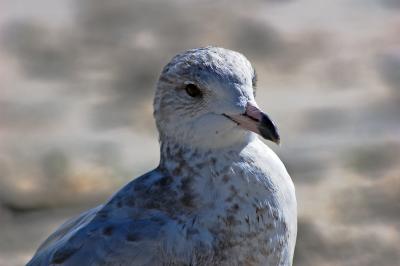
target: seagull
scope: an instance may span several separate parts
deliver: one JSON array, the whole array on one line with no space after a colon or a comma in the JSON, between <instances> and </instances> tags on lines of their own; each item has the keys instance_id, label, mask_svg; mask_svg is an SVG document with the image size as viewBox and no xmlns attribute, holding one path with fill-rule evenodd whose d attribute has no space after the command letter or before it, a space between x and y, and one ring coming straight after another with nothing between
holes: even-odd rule
<instances>
[{"instance_id":1,"label":"seagull","mask_svg":"<svg viewBox=\"0 0 400 266\"><path fill-rule=\"evenodd\" d=\"M297 207L294 185L282 162L274 152L259 139L258 135L279 144L280 138L276 127L268 115L261 111L255 100L256 74L250 62L240 53L219 47L204 47L189 50L177 55L164 67L157 83L154 101L154 116L159 134L160 150L160 162L157 168L135 179L126 185L105 203L85 212L61 225L39 248L27 266L50 265L228 265L292 265L297 231Z\"/></svg>"}]
</instances>

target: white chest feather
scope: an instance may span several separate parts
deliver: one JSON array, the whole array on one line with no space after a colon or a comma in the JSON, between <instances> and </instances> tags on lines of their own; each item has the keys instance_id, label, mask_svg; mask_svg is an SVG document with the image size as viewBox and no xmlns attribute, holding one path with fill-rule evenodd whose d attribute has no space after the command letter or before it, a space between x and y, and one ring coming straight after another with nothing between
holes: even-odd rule
<instances>
[{"instance_id":1,"label":"white chest feather","mask_svg":"<svg viewBox=\"0 0 400 266\"><path fill-rule=\"evenodd\" d=\"M189 166L182 167L181 163L174 161L167 161L167 166L174 174L175 191L178 195L182 210L188 207L184 212L178 212L181 220L185 221L181 227L178 223L170 228L170 239L182 245L175 245L173 253L191 254L200 252L206 254L205 250L209 251L210 257L228 265L242 264L257 265L263 265L267 262L271 265L291 265L296 235L296 203L293 184L283 165L276 155L261 142L257 140L240 150L223 151L219 154L210 154L201 155L194 153L181 154L181 159L187 162Z\"/></svg>"}]
</instances>

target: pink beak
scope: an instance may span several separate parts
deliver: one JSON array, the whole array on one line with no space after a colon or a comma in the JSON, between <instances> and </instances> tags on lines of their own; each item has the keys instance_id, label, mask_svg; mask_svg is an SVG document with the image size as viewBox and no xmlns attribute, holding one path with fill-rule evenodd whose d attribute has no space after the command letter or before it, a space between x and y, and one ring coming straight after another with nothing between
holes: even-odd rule
<instances>
[{"instance_id":1,"label":"pink beak","mask_svg":"<svg viewBox=\"0 0 400 266\"><path fill-rule=\"evenodd\" d=\"M245 113L238 115L224 115L238 124L238 126L261 135L265 139L272 141L279 145L280 139L277 128L270 118L264 113L254 104L248 102Z\"/></svg>"}]
</instances>

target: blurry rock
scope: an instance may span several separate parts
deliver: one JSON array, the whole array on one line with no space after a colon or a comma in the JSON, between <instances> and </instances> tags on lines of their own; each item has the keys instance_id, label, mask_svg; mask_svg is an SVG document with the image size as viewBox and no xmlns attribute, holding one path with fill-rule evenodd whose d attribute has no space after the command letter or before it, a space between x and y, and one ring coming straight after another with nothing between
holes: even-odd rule
<instances>
[{"instance_id":1,"label":"blurry rock","mask_svg":"<svg viewBox=\"0 0 400 266\"><path fill-rule=\"evenodd\" d=\"M388 150L388 152L391 157L388 159L393 159L392 153L394 149L399 149L399 145L395 140L399 139L396 135L400 130L400 125L399 121L400 113L400 97L398 97L389 91L389 95L385 97L375 99L358 110L354 118L354 129L358 132L363 132L363 135L369 138L374 142L370 147L377 147L378 151L378 154L385 153L385 146ZM368 148L371 144L367 144L364 148ZM393 147L389 147L391 142L393 143ZM382 142L382 144L376 144L376 142ZM399 167L396 165L391 165L394 167Z\"/></svg>"},{"instance_id":2,"label":"blurry rock","mask_svg":"<svg viewBox=\"0 0 400 266\"><path fill-rule=\"evenodd\" d=\"M400 258L400 251L390 238L386 238L385 233L381 234L375 230L365 230L361 233L351 228L329 228L329 225L316 226L315 221L300 218L298 226L298 232L294 260L294 265L304 266L315 265L344 265L355 266L362 265L366 266L387 265L396 265Z\"/></svg>"},{"instance_id":3,"label":"blurry rock","mask_svg":"<svg viewBox=\"0 0 400 266\"><path fill-rule=\"evenodd\" d=\"M121 0L113 1L107 1L101 0L99 1L87 0L76 2L76 17L78 25L82 27L83 39L88 42L83 45L93 46L95 52L97 47L109 47L114 45L119 46L122 38L126 38L128 33L133 30L134 24L139 21L139 17L134 17L135 7L134 2Z\"/></svg>"},{"instance_id":4,"label":"blurry rock","mask_svg":"<svg viewBox=\"0 0 400 266\"><path fill-rule=\"evenodd\" d=\"M115 169L118 165L113 165L111 160L107 162L110 164L104 164L107 155L101 154L94 154L101 157L96 158L87 158L82 151L78 159L73 157L73 146L69 149L54 148L48 149L30 144L25 147L19 147L20 151L15 152L11 152L3 162L8 162L0 173L0 205L13 212L18 212L30 210L90 203L95 204L99 201L103 200L119 187L125 181L124 176L119 176L122 170ZM111 152L107 148L104 152ZM19 158L17 161L13 158Z\"/></svg>"},{"instance_id":5,"label":"blurry rock","mask_svg":"<svg viewBox=\"0 0 400 266\"><path fill-rule=\"evenodd\" d=\"M0 224L4 224L11 221L12 219L12 214L10 210L6 209L6 207L4 207L0 202Z\"/></svg>"},{"instance_id":6,"label":"blurry rock","mask_svg":"<svg viewBox=\"0 0 400 266\"><path fill-rule=\"evenodd\" d=\"M383 224L394 223L400 231L400 172L393 174L371 182L352 187L339 193L335 199L338 217L338 218L347 223L358 224Z\"/></svg>"},{"instance_id":7,"label":"blurry rock","mask_svg":"<svg viewBox=\"0 0 400 266\"><path fill-rule=\"evenodd\" d=\"M70 166L69 161L67 157L62 151L54 149L44 154L41 159L42 163L42 170L46 178L50 180L53 180L53 182L61 182L67 178L70 174Z\"/></svg>"},{"instance_id":8,"label":"blurry rock","mask_svg":"<svg viewBox=\"0 0 400 266\"><path fill-rule=\"evenodd\" d=\"M150 53L145 51L131 51L117 59L113 71L113 79L110 86L105 89L105 95L107 96L104 101L95 105L93 109L92 120L93 124L96 129L107 129L121 127L131 127L134 123L136 118L135 113L139 112L143 114L143 106L147 105L151 105L151 101L145 99L151 99L155 89L155 82L162 67L162 62L156 57ZM141 119L146 117L150 120L152 116L150 112L146 116L142 116Z\"/></svg>"},{"instance_id":9,"label":"blurry rock","mask_svg":"<svg viewBox=\"0 0 400 266\"><path fill-rule=\"evenodd\" d=\"M252 57L257 58L275 58L281 56L285 53L288 48L286 42L276 29L269 25L263 22L253 21L247 19L243 19L236 22L236 26L232 28L234 38L233 42L235 45L235 49L240 50Z\"/></svg>"},{"instance_id":10,"label":"blurry rock","mask_svg":"<svg viewBox=\"0 0 400 266\"><path fill-rule=\"evenodd\" d=\"M353 60L349 59L341 58L343 59L337 59L327 64L325 71L326 79L324 82L329 81L335 88L340 89L350 89L355 86L356 86L359 81L360 75L360 71L358 63Z\"/></svg>"},{"instance_id":11,"label":"blurry rock","mask_svg":"<svg viewBox=\"0 0 400 266\"><path fill-rule=\"evenodd\" d=\"M391 9L392 8L400 8L400 1L398 0L378 0L382 5L386 7Z\"/></svg>"},{"instance_id":12,"label":"blurry rock","mask_svg":"<svg viewBox=\"0 0 400 266\"><path fill-rule=\"evenodd\" d=\"M393 96L397 98L400 102L400 51L399 50L383 54L378 57L377 62L377 70L385 84L391 88L393 92Z\"/></svg>"},{"instance_id":13,"label":"blurry rock","mask_svg":"<svg viewBox=\"0 0 400 266\"><path fill-rule=\"evenodd\" d=\"M310 265L317 265L325 255L326 250L329 250L329 245L318 230L312 223L313 222L305 219L299 219L298 225L298 229L296 246L294 258L294 264L303 266Z\"/></svg>"},{"instance_id":14,"label":"blurry rock","mask_svg":"<svg viewBox=\"0 0 400 266\"><path fill-rule=\"evenodd\" d=\"M316 185L320 181L324 180L326 176L326 171L330 168L329 162L327 162L321 158L314 154L310 156L305 154L305 153L300 156L293 156L293 154L287 153L280 153L279 155L286 167L288 171L295 183L300 183L312 185ZM295 154L298 155L298 153Z\"/></svg>"},{"instance_id":15,"label":"blurry rock","mask_svg":"<svg viewBox=\"0 0 400 266\"><path fill-rule=\"evenodd\" d=\"M398 165L400 164L400 145L396 143L390 143L376 144L361 147L357 148L352 151L346 153L342 158L344 159L346 167L350 167L354 171L355 171L359 174L368 178L380 178L384 177L389 172L398 169Z\"/></svg>"},{"instance_id":16,"label":"blurry rock","mask_svg":"<svg viewBox=\"0 0 400 266\"><path fill-rule=\"evenodd\" d=\"M0 128L5 128L13 130L35 130L55 125L57 120L58 121L63 117L66 110L62 108L62 104L58 104L51 102L40 102L36 103L30 102L24 103L22 102L2 100L0 98Z\"/></svg>"},{"instance_id":17,"label":"blurry rock","mask_svg":"<svg viewBox=\"0 0 400 266\"><path fill-rule=\"evenodd\" d=\"M197 8L195 13L189 8L188 3L183 2L149 1L130 1L126 0L108 1L103 1L85 0L77 2L77 21L85 46L92 47L87 52L101 53L102 50L108 52L135 46L145 47L147 45L151 48L153 53L157 52L154 48L165 50L172 49L186 49L189 42L193 42L196 37L197 24L189 23L193 16L198 16L201 9ZM142 41L149 41L146 45ZM142 38L146 35L151 38ZM192 5L196 3L189 3Z\"/></svg>"},{"instance_id":18,"label":"blurry rock","mask_svg":"<svg viewBox=\"0 0 400 266\"><path fill-rule=\"evenodd\" d=\"M232 33L233 38L232 43L234 43L234 49L241 51L251 59L273 67L285 74L289 74L298 70L304 67L305 63L313 59L318 55L327 49L326 35L319 32L312 32L303 34L294 39L290 39L282 34L275 28L263 21L251 20L243 18L233 22Z\"/></svg>"},{"instance_id":19,"label":"blurry rock","mask_svg":"<svg viewBox=\"0 0 400 266\"><path fill-rule=\"evenodd\" d=\"M68 79L74 76L79 70L78 60L79 56L77 48L73 38L64 32L56 32L47 28L43 25L30 21L18 21L9 23L2 32L2 36L4 40L3 45L9 52L15 56L24 72L31 78L39 79L60 80Z\"/></svg>"},{"instance_id":20,"label":"blurry rock","mask_svg":"<svg viewBox=\"0 0 400 266\"><path fill-rule=\"evenodd\" d=\"M349 125L349 115L346 110L342 110L338 108L320 108L316 109L312 109L305 112L304 117L304 122L301 123L301 130L317 133L318 132L322 133L323 132L337 132L344 127Z\"/></svg>"}]
</instances>

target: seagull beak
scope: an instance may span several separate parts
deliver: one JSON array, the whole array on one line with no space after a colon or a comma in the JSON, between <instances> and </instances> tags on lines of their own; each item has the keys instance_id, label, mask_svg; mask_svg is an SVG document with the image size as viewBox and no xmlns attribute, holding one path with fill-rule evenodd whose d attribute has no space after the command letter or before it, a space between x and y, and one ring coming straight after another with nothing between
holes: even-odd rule
<instances>
[{"instance_id":1,"label":"seagull beak","mask_svg":"<svg viewBox=\"0 0 400 266\"><path fill-rule=\"evenodd\" d=\"M279 136L277 128L270 118L258 108L256 104L248 103L246 107L245 113L238 115L224 115L236 123L241 127L256 133L260 135L264 138L273 142L279 145L280 141L280 136Z\"/></svg>"}]
</instances>

